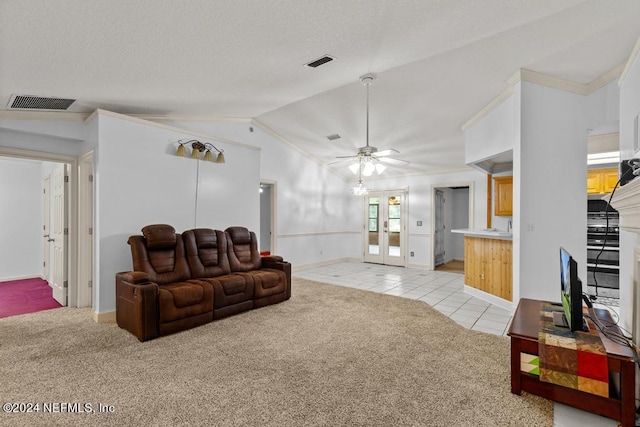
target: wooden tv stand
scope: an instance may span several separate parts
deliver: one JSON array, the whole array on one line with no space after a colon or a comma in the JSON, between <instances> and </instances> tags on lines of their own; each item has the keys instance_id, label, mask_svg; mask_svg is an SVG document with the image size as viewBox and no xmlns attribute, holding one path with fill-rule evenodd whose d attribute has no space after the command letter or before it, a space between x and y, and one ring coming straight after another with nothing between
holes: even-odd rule
<instances>
[{"instance_id":1,"label":"wooden tv stand","mask_svg":"<svg viewBox=\"0 0 640 427\"><path fill-rule=\"evenodd\" d=\"M508 333L511 339L511 392L518 395L523 391L619 421L623 427L635 427L635 355L632 349L612 341L600 333L601 338L607 352L610 383L617 383L617 395L608 398L553 384L540 381L538 376L526 373L521 371L521 352L538 356L538 338L540 315L544 301L523 298L519 302ZM608 324L613 324L613 319L607 310L595 309L597 317ZM616 331L617 327L611 329Z\"/></svg>"}]
</instances>

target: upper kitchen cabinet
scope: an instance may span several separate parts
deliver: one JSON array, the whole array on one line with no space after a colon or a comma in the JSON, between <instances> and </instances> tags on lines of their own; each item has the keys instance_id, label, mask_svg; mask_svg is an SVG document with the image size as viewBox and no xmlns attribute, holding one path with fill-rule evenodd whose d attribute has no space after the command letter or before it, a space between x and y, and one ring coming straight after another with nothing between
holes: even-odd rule
<instances>
[{"instance_id":1,"label":"upper kitchen cabinet","mask_svg":"<svg viewBox=\"0 0 640 427\"><path fill-rule=\"evenodd\" d=\"M498 216L513 216L513 176L500 176L493 178L494 182L495 194L494 215Z\"/></svg>"},{"instance_id":2,"label":"upper kitchen cabinet","mask_svg":"<svg viewBox=\"0 0 640 427\"><path fill-rule=\"evenodd\" d=\"M618 168L608 168L606 169L592 169L587 171L587 194L604 194L611 193L614 189L618 181Z\"/></svg>"}]
</instances>

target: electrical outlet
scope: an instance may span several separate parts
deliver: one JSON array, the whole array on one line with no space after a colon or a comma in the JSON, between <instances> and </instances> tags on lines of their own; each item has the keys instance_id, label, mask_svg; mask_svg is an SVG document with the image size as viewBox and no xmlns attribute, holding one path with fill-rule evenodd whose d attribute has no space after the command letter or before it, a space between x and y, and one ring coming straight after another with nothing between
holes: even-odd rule
<instances>
[{"instance_id":1,"label":"electrical outlet","mask_svg":"<svg viewBox=\"0 0 640 427\"><path fill-rule=\"evenodd\" d=\"M422 221L417 221L417 226L422 226Z\"/></svg>"},{"instance_id":2,"label":"electrical outlet","mask_svg":"<svg viewBox=\"0 0 640 427\"><path fill-rule=\"evenodd\" d=\"M414 253L412 250L410 253L411 258L412 257L414 257Z\"/></svg>"}]
</instances>

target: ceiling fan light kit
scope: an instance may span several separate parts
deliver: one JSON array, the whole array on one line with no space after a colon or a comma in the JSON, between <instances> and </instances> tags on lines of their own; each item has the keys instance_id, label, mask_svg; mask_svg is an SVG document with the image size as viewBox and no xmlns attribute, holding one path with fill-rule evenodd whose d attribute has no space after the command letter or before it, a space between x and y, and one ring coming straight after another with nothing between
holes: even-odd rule
<instances>
[{"instance_id":1,"label":"ceiling fan light kit","mask_svg":"<svg viewBox=\"0 0 640 427\"><path fill-rule=\"evenodd\" d=\"M376 76L370 73L360 77L360 81L366 86L366 145L359 148L355 155L347 156L337 156L338 161L329 164L338 163L347 160L354 160L355 162L350 165L349 168L353 174L359 174L359 182L353 189L353 194L358 195L366 195L368 192L362 181L362 176L371 176L375 171L379 175L387 168L382 162L398 165L405 165L409 163L408 161L387 157L400 151L394 149L388 149L380 151L369 144L369 87L375 80Z\"/></svg>"}]
</instances>

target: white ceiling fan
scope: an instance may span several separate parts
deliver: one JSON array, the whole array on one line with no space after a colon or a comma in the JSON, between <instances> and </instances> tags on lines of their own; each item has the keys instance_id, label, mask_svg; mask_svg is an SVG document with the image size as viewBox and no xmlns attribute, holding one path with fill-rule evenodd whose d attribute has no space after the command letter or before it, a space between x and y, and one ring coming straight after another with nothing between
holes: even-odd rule
<instances>
[{"instance_id":1,"label":"white ceiling fan","mask_svg":"<svg viewBox=\"0 0 640 427\"><path fill-rule=\"evenodd\" d=\"M355 155L345 156L336 156L338 160L328 164L330 165L348 161L355 161L348 168L355 174L360 174L366 176L370 176L375 171L379 174L383 172L386 167L383 163L401 166L410 163L404 160L388 157L394 154L399 154L399 151L395 149L387 149L379 151L374 147L369 144L369 87L375 79L375 74L365 74L359 78L366 88L366 145L359 148Z\"/></svg>"}]
</instances>

